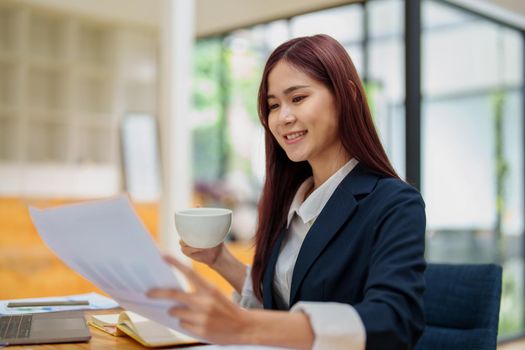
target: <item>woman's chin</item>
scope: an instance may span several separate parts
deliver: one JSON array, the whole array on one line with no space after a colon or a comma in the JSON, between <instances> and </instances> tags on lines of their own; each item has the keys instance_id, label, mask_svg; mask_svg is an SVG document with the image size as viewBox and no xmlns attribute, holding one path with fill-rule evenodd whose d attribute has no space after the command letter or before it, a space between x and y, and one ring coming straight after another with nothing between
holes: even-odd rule
<instances>
[{"instance_id":1,"label":"woman's chin","mask_svg":"<svg viewBox=\"0 0 525 350\"><path fill-rule=\"evenodd\" d=\"M293 162L302 162L307 160L306 157L300 155L294 154L287 154L288 158Z\"/></svg>"}]
</instances>

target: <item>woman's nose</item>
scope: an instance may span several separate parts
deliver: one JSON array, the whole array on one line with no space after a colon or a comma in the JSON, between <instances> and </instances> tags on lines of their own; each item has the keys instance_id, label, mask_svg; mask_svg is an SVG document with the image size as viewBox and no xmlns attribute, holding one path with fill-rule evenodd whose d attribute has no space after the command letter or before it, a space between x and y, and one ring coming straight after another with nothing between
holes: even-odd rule
<instances>
[{"instance_id":1,"label":"woman's nose","mask_svg":"<svg viewBox=\"0 0 525 350\"><path fill-rule=\"evenodd\" d=\"M286 124L293 123L291 122L295 121L295 116L293 112L290 108L284 107L281 110L280 116L281 122L285 123Z\"/></svg>"}]
</instances>

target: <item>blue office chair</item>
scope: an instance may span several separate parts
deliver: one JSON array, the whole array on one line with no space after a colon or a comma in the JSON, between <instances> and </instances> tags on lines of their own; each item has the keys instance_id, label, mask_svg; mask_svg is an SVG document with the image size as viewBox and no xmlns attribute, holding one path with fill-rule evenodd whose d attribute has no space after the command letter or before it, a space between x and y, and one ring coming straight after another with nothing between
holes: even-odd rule
<instances>
[{"instance_id":1,"label":"blue office chair","mask_svg":"<svg viewBox=\"0 0 525 350\"><path fill-rule=\"evenodd\" d=\"M464 265L428 264L425 274L426 288L424 295L424 306L426 321L426 327L420 339L416 345L415 350L496 350L502 279L502 267L493 264L481 265Z\"/></svg>"}]
</instances>

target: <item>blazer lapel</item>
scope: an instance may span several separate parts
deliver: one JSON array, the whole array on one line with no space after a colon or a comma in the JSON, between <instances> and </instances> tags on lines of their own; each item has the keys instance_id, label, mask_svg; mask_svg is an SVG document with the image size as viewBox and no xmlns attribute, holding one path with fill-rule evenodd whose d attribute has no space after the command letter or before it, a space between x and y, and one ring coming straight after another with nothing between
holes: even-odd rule
<instances>
[{"instance_id":1,"label":"blazer lapel","mask_svg":"<svg viewBox=\"0 0 525 350\"><path fill-rule=\"evenodd\" d=\"M275 266L279 255L280 249L285 233L285 227L279 231L279 236L273 248L263 276L263 286L262 290L263 298L263 305L265 309L274 309L273 296L273 285Z\"/></svg>"},{"instance_id":2,"label":"blazer lapel","mask_svg":"<svg viewBox=\"0 0 525 350\"><path fill-rule=\"evenodd\" d=\"M375 186L379 177L366 171L364 167L359 164L343 180L331 197L310 229L302 245L295 264L292 280L290 299L290 306L295 304L299 287L310 267L321 253L325 247L331 240L343 224L352 214L356 209L358 204L354 196L357 195L370 193Z\"/></svg>"}]
</instances>

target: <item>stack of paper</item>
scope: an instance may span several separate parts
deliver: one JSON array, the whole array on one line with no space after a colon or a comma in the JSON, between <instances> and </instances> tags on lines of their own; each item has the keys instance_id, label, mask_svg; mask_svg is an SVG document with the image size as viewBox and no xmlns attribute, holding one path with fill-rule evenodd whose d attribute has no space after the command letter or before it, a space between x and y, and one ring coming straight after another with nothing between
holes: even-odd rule
<instances>
[{"instance_id":1,"label":"stack of paper","mask_svg":"<svg viewBox=\"0 0 525 350\"><path fill-rule=\"evenodd\" d=\"M116 300L124 309L129 310L174 329L182 331L178 319L169 316L167 310L176 303L170 300L150 299L144 294L149 290L156 287L164 287L180 289L182 285L163 258L150 236L140 221L126 197L119 197L114 199L70 205L42 210L30 207L31 218L41 237L51 250L70 267L85 277Z\"/></svg>"}]
</instances>

